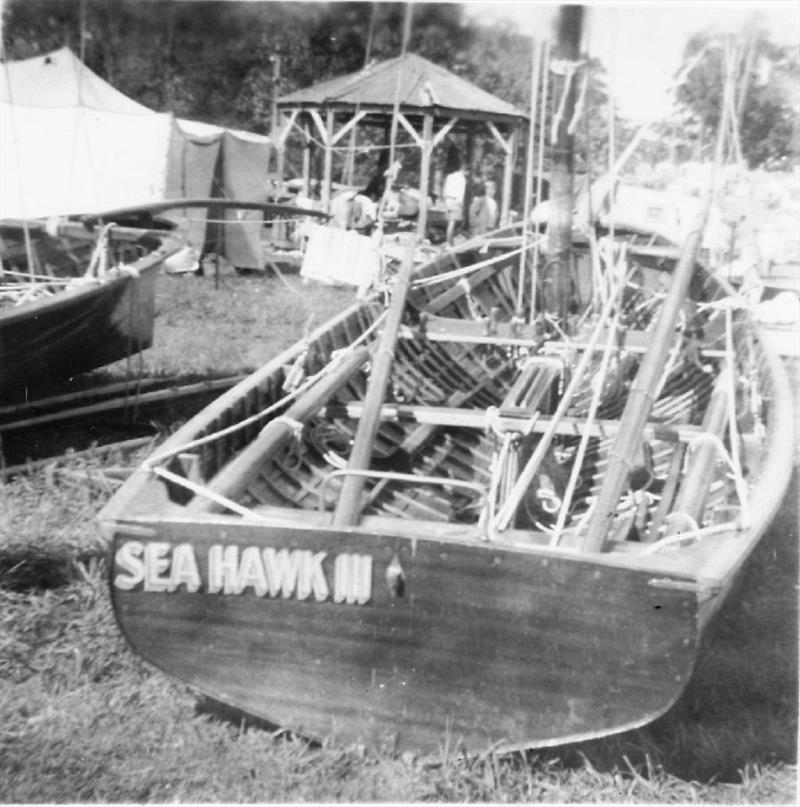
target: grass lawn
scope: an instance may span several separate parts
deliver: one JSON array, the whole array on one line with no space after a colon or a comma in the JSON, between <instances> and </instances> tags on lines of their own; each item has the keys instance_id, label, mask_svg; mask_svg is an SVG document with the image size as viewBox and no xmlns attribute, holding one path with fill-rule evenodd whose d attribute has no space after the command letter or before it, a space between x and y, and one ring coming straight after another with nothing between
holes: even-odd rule
<instances>
[{"instance_id":1,"label":"grass lawn","mask_svg":"<svg viewBox=\"0 0 800 807\"><path fill-rule=\"evenodd\" d=\"M464 758L456 738L443 737L439 753L427 758L362 747L316 746L212 713L192 692L140 661L128 649L115 624L107 596L105 545L94 517L141 454L117 453L71 457L0 484L0 800L7 802L126 802L465 801L583 803L796 803L798 580L797 473L781 516L746 565L737 586L708 633L695 676L676 708L647 728L603 740L536 753ZM155 346L142 356L145 373L210 378L249 372L351 302L353 292L302 286L297 277L227 276L216 290L213 278L159 278ZM132 369L122 362L94 375L97 383L118 379Z\"/></svg>"}]
</instances>

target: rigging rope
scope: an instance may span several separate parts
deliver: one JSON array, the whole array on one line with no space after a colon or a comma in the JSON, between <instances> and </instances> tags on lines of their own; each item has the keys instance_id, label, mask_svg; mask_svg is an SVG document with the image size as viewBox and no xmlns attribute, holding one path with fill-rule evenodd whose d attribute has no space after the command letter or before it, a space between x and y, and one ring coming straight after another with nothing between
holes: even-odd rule
<instances>
[{"instance_id":1,"label":"rigging rope","mask_svg":"<svg viewBox=\"0 0 800 807\"><path fill-rule=\"evenodd\" d=\"M533 176L532 168L534 159L535 137L535 122L537 109L539 84L541 64L541 51L537 40L533 38L532 51L532 64L530 114L529 133L526 163L528 167L526 174L524 207L523 212L522 243L523 250L520 255L519 268L518 293L516 304L516 311L521 312L524 298L525 276L524 271L526 258L525 250L530 224L530 217Z\"/></svg>"},{"instance_id":2,"label":"rigging rope","mask_svg":"<svg viewBox=\"0 0 800 807\"><path fill-rule=\"evenodd\" d=\"M624 281L619 283L616 295L616 309L613 317L609 324L607 336L598 373L592 377L593 392L588 413L582 425L581 439L574 458L570 475L550 540L550 546L556 546L560 538L571 504L591 434L591 426L595 419L600 404L612 353L615 343L623 311L622 296L626 285Z\"/></svg>"},{"instance_id":3,"label":"rigging rope","mask_svg":"<svg viewBox=\"0 0 800 807\"><path fill-rule=\"evenodd\" d=\"M156 471L156 465L164 462L182 453L209 443L242 429L262 419L290 402L316 382L320 378L339 364L343 357L363 342L380 326L387 316L387 312L383 311L369 327L365 329L363 333L346 347L331 353L328 363L315 374L306 378L304 382L280 399L253 415L227 427L155 455L144 462L142 466L146 471Z\"/></svg>"}]
</instances>

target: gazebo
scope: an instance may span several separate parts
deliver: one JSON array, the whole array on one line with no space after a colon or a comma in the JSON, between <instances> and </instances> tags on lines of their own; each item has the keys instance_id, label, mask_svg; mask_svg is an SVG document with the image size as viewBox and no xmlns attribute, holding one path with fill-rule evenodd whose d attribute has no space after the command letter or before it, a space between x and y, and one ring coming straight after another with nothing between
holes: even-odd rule
<instances>
[{"instance_id":1,"label":"gazebo","mask_svg":"<svg viewBox=\"0 0 800 807\"><path fill-rule=\"evenodd\" d=\"M324 165L321 189L322 205L327 212L330 206L334 152L343 147L345 135L355 136L356 127L381 127L387 133L396 113L396 126L403 128L420 151L420 204L418 232L424 235L433 150L451 133L465 133L469 161L474 136L481 133L495 139L505 155L500 208L501 222L507 222L509 214L513 168L519 131L529 118L513 106L416 54L407 54L369 66L358 72L334 78L280 97L277 101L280 127L273 137L278 151L279 179L283 181L283 155L289 133L300 131L303 145L303 182L307 191L310 175L310 147L316 140L324 150Z\"/></svg>"}]
</instances>

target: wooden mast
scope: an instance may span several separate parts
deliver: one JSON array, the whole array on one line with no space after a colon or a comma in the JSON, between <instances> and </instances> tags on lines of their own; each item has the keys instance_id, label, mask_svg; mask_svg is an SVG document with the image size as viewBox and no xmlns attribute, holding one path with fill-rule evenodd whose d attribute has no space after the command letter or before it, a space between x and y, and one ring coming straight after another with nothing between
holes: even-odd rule
<instances>
[{"instance_id":1,"label":"wooden mast","mask_svg":"<svg viewBox=\"0 0 800 807\"><path fill-rule=\"evenodd\" d=\"M573 184L574 162L574 135L568 131L574 113L577 94L574 74L570 80L571 73L580 56L584 8L579 5L564 5L559 10L557 41L554 57L565 65L565 73L562 91L565 95L559 106L560 114L556 123L551 153L551 172L550 197L552 204L547 247L548 259L555 269L552 279L553 287L545 302L549 314L559 317L562 329L566 327L566 317L570 291L569 284L572 255Z\"/></svg>"},{"instance_id":2,"label":"wooden mast","mask_svg":"<svg viewBox=\"0 0 800 807\"><path fill-rule=\"evenodd\" d=\"M642 441L643 430L655 402L656 392L669 352L673 346L677 321L688 294L696 263L696 255L702 243L703 235L716 189L716 176L722 160L725 138L733 106L733 78L729 68L725 84L721 115L718 129L715 159L712 168L712 177L700 211L688 236L672 275L670 287L663 302L659 317L651 333L651 347L645 355L630 390L620 423L620 428L610 449L608 466L600 488L582 545L585 551L596 552L604 550L609 530L616 517L619 500L629 482L631 459L637 453Z\"/></svg>"},{"instance_id":3,"label":"wooden mast","mask_svg":"<svg viewBox=\"0 0 800 807\"><path fill-rule=\"evenodd\" d=\"M414 242L410 243L402 266L393 286L391 303L387 313L383 331L374 360L364 400L364 409L355 436L348 464L348 471L362 472L369 469L375 437L380 426L380 415L394 360L394 354L414 266ZM364 476L354 474L345 477L333 518L333 527L344 528L357 524L362 506L361 499L366 480Z\"/></svg>"}]
</instances>

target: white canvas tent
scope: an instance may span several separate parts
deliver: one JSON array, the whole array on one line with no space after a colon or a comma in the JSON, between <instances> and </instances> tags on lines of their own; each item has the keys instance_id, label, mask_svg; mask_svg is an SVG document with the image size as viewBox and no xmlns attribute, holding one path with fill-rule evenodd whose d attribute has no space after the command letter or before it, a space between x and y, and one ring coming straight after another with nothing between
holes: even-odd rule
<instances>
[{"instance_id":1,"label":"white canvas tent","mask_svg":"<svg viewBox=\"0 0 800 807\"><path fill-rule=\"evenodd\" d=\"M87 68L68 48L1 66L0 80L0 219L101 213L113 209L189 197L229 198L244 201L266 201L271 142L267 137L179 119L170 113L157 113L125 96ZM207 226L207 210L190 209L173 212L195 249L220 253L238 267L262 268L260 233L263 214L256 211L218 213L227 222L221 227Z\"/></svg>"}]
</instances>

